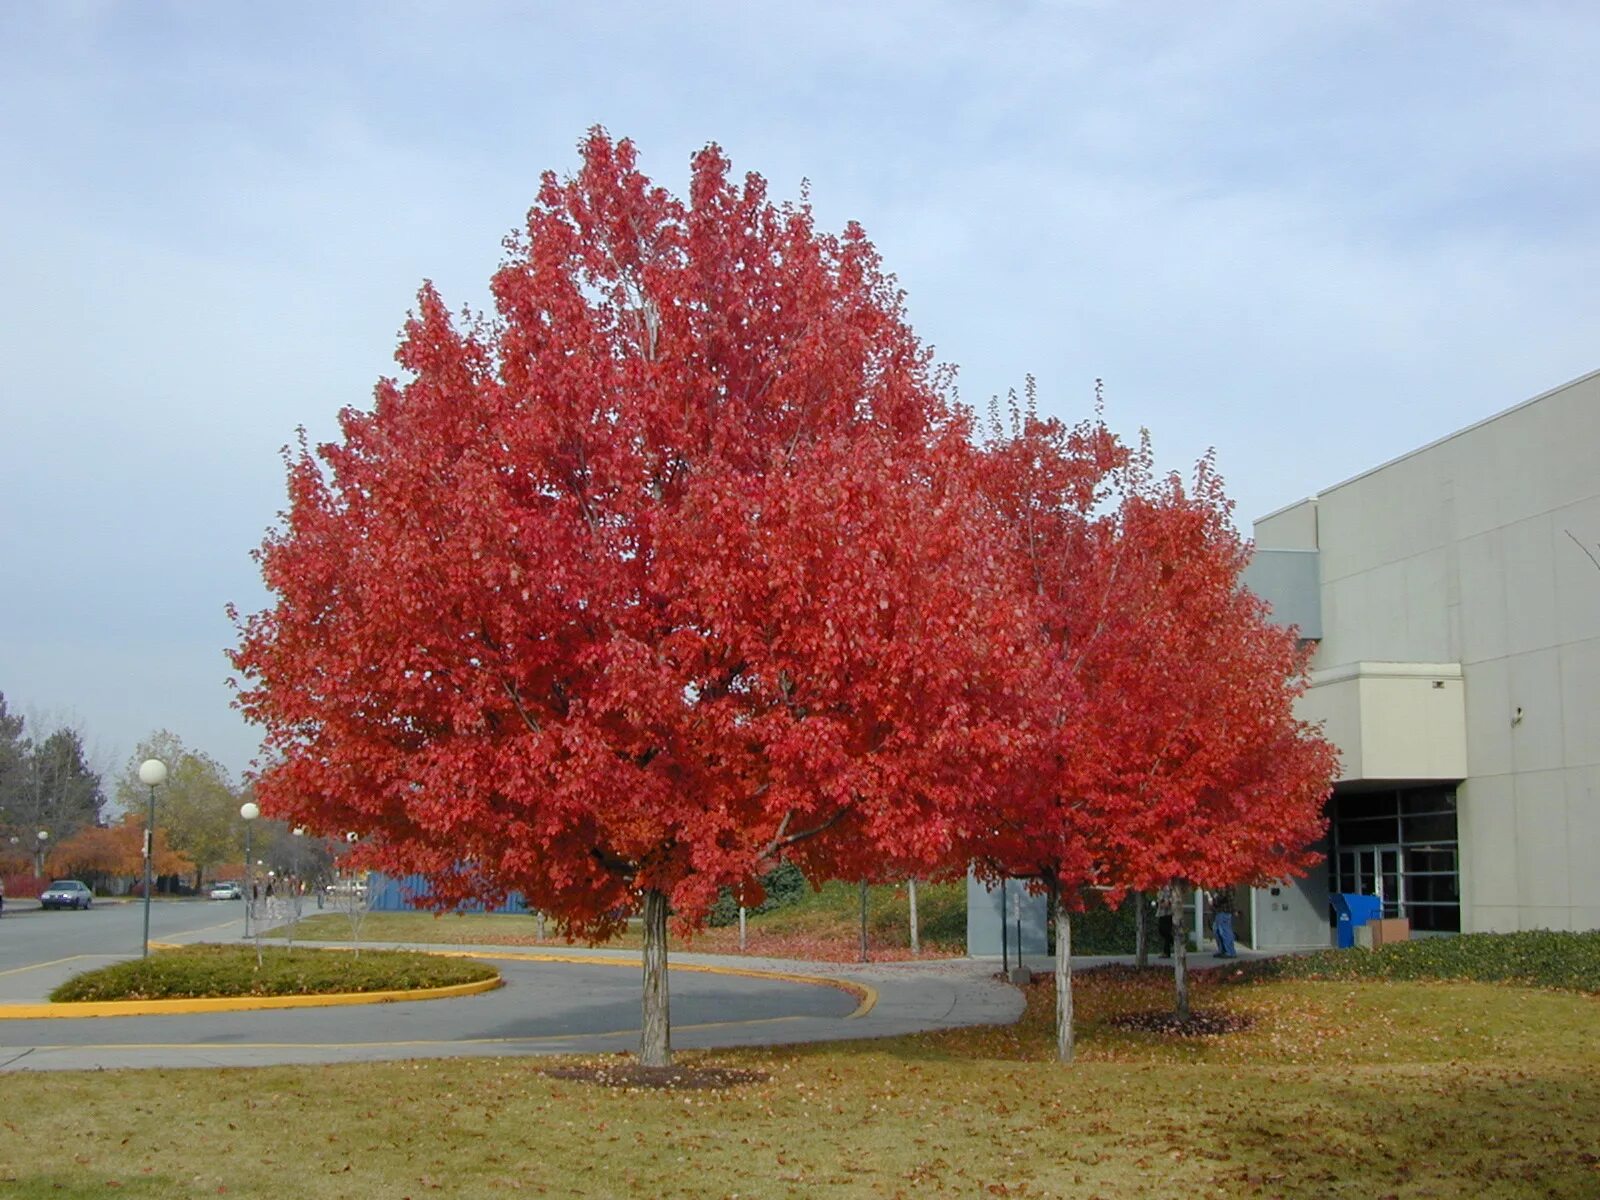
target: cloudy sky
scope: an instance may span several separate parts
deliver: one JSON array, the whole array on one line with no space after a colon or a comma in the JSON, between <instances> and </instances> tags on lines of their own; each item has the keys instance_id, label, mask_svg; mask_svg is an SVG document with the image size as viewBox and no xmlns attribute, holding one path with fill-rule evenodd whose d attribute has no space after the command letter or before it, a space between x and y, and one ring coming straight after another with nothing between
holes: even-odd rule
<instances>
[{"instance_id":1,"label":"cloudy sky","mask_svg":"<svg viewBox=\"0 0 1600 1200\"><path fill-rule=\"evenodd\" d=\"M284 502L279 450L299 424L326 438L341 405L366 403L420 280L434 278L452 304L482 304L503 235L521 220L544 168L570 169L582 131L596 122L639 143L647 171L678 190L691 152L712 139L787 197L807 178L824 225L861 220L908 291L911 318L976 403L1035 374L1048 412L1080 417L1102 376L1114 427L1151 429L1164 464L1180 468L1214 445L1242 523L1597 367L1600 7L1579 3L1124 3L1106 2L826 3L88 3L0 3L0 689L14 708L78 724L106 767L119 766L148 731L163 726L243 771L258 740L229 708L226 602L257 609L266 602L249 555Z\"/></svg>"}]
</instances>

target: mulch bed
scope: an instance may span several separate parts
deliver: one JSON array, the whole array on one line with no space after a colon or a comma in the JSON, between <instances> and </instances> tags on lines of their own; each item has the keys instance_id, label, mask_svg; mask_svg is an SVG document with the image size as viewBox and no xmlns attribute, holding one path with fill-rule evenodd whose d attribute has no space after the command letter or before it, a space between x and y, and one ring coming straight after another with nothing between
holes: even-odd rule
<instances>
[{"instance_id":1,"label":"mulch bed","mask_svg":"<svg viewBox=\"0 0 1600 1200\"><path fill-rule=\"evenodd\" d=\"M1171 1010L1128 1013L1107 1018L1107 1023L1118 1028L1178 1037L1214 1036L1245 1031L1253 1025L1253 1018L1245 1014L1211 1011L1194 1011L1187 1020L1182 1020Z\"/></svg>"},{"instance_id":2,"label":"mulch bed","mask_svg":"<svg viewBox=\"0 0 1600 1200\"><path fill-rule=\"evenodd\" d=\"M765 1082L771 1078L766 1072L710 1066L694 1066L648 1067L629 1062L610 1064L550 1068L542 1072L549 1077L613 1088L693 1091L722 1090L747 1084Z\"/></svg>"}]
</instances>

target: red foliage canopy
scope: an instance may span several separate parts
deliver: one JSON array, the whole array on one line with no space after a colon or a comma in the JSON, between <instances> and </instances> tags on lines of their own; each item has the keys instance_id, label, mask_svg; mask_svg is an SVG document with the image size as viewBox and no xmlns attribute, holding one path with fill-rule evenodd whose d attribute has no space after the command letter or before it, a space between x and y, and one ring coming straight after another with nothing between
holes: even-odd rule
<instances>
[{"instance_id":1,"label":"red foliage canopy","mask_svg":"<svg viewBox=\"0 0 1600 1200\"><path fill-rule=\"evenodd\" d=\"M1058 887L1069 901L1082 886L1153 889L1175 878L1215 887L1298 874L1311 861L1306 848L1323 830L1322 810L1335 770L1334 750L1318 733L1293 717L1293 702L1305 686L1305 657L1293 632L1272 624L1263 603L1239 585L1249 551L1228 522L1231 506L1209 461L1199 464L1193 486L1152 475L1148 445L1130 454L1098 420L1071 430L1028 416L990 442L987 488L1009 529L1015 572L1033 595L1037 627L1050 652L1050 684L1030 757L1008 780L1000 818L978 827L976 849L995 871L1039 878Z\"/></svg>"},{"instance_id":2,"label":"red foliage canopy","mask_svg":"<svg viewBox=\"0 0 1600 1200\"><path fill-rule=\"evenodd\" d=\"M257 790L270 812L322 832L362 831L373 866L428 873L437 905L516 890L580 934L603 933L644 889L669 893L679 915L693 920L726 884L758 895L755 877L780 852L817 874L866 875L887 859L928 866L945 861L958 827L1009 747L1035 671L975 488L970 432L903 319L899 295L860 230L820 234L806 205L771 204L758 175L736 183L715 146L696 155L687 205L640 174L632 145L595 130L582 146L582 170L564 182L549 174L493 285L498 317L455 322L427 286L397 352L407 380L382 382L372 411L345 410L340 442L290 456L290 509L258 555L275 606L242 622L233 662L246 679L239 704L264 729L269 760Z\"/></svg>"}]
</instances>

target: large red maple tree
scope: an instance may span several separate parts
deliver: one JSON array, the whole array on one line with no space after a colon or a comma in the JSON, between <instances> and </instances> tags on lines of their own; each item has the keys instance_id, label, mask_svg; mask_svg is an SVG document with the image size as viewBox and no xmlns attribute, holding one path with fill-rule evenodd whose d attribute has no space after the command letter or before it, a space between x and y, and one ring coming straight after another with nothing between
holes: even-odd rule
<instances>
[{"instance_id":1,"label":"large red maple tree","mask_svg":"<svg viewBox=\"0 0 1600 1200\"><path fill-rule=\"evenodd\" d=\"M1028 744L1002 781L1003 800L973 828L972 852L984 872L1034 879L1049 894L1056 932L1058 1058L1070 1062L1073 1052L1070 916L1087 888L1115 895L1179 880L1218 887L1282 877L1305 869L1335 766L1327 741L1293 717L1293 700L1305 686L1304 657L1292 632L1271 624L1263 605L1238 584L1249 550L1230 526L1230 506L1209 461L1200 464L1192 486L1154 473L1148 441L1128 449L1097 418L1072 429L1034 417L1030 406L1007 430L993 429L987 447L986 492L1008 530L1009 559L1016 582L1030 595L1033 624L1046 651L1049 686L1041 690ZM1182 958L1177 964L1180 1011L1187 1011Z\"/></svg>"},{"instance_id":2,"label":"large red maple tree","mask_svg":"<svg viewBox=\"0 0 1600 1200\"><path fill-rule=\"evenodd\" d=\"M645 943L643 1063L670 1061L665 960L667 911L693 926L725 885L759 897L758 877L781 854L816 876L865 877L883 863L938 865L1011 744L1036 673L976 486L971 430L903 317L900 295L862 231L819 232L806 203L773 204L760 177L734 178L716 146L695 155L687 202L642 175L633 145L592 130L574 176L548 174L492 285L496 315L453 321L435 290L425 286L397 353L405 378L380 383L372 409L343 411L340 441L288 456L289 508L258 554L274 605L239 622L240 707L265 729L266 766L256 785L264 808L320 832L361 831L371 866L426 874L437 907L519 891L576 936L601 938L642 908Z\"/></svg>"}]
</instances>

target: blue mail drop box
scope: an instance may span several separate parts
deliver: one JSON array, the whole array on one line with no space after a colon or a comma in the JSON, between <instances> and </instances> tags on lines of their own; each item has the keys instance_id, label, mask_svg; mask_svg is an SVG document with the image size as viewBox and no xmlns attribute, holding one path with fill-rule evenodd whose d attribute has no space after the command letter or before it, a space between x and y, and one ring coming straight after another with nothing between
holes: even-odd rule
<instances>
[{"instance_id":1,"label":"blue mail drop box","mask_svg":"<svg viewBox=\"0 0 1600 1200\"><path fill-rule=\"evenodd\" d=\"M1352 948L1355 943L1355 929L1381 916L1382 910L1381 897L1361 894L1334 894L1329 897L1336 914L1336 947L1341 948Z\"/></svg>"}]
</instances>

